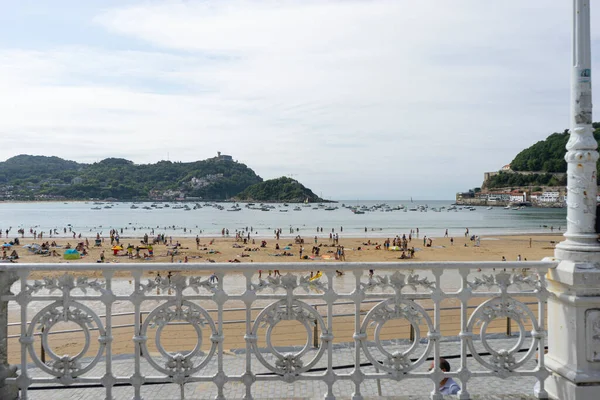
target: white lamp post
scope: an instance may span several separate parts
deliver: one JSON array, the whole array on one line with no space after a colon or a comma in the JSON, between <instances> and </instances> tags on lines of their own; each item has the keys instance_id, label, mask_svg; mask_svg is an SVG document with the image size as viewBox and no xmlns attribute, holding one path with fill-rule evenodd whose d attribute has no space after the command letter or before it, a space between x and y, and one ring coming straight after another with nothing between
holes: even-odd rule
<instances>
[{"instance_id":1,"label":"white lamp post","mask_svg":"<svg viewBox=\"0 0 600 400\"><path fill-rule=\"evenodd\" d=\"M553 295L548 298L548 352L546 364L551 374L545 382L545 388L550 398L564 400L595 400L600 398L600 247L595 230L597 185L597 143L593 136L592 123L591 51L590 46L590 0L573 0L573 41L571 111L571 134L565 158L568 164L567 175L567 223L566 240L557 245L555 256L561 261L556 269L549 272L549 290Z\"/></svg>"}]
</instances>

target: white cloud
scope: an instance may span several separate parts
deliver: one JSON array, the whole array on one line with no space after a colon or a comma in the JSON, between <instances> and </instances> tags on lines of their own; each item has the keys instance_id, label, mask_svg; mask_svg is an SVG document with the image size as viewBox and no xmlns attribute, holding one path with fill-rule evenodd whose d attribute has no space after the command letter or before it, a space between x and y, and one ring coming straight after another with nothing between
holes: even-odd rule
<instances>
[{"instance_id":1,"label":"white cloud","mask_svg":"<svg viewBox=\"0 0 600 400\"><path fill-rule=\"evenodd\" d=\"M0 107L8 112L0 122L0 133L14 139L0 149L0 156L7 157L21 152L54 155L88 161L116 155L140 162L153 162L162 158L193 160L211 156L218 150L232 154L267 178L290 173L316 191L333 198L404 198L411 196L450 198L455 191L479 185L484 171L497 169L526 146L568 126L570 6L567 2L529 1L484 2L473 0L434 2L394 1L155 1L101 12L90 22L132 43L131 52L66 45L33 51L0 48L0 90L11 95L0 97Z\"/></svg>"}]
</instances>

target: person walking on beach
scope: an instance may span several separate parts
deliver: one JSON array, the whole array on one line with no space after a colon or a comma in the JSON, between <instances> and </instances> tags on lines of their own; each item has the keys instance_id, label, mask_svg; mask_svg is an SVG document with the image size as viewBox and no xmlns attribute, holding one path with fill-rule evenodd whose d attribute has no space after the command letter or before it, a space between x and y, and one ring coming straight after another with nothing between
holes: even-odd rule
<instances>
[{"instance_id":1,"label":"person walking on beach","mask_svg":"<svg viewBox=\"0 0 600 400\"><path fill-rule=\"evenodd\" d=\"M303 252L303 248L304 247L300 246L299 253L299 258L302 259Z\"/></svg>"},{"instance_id":2,"label":"person walking on beach","mask_svg":"<svg viewBox=\"0 0 600 400\"><path fill-rule=\"evenodd\" d=\"M446 228L444 237L448 237L448 228L447 230Z\"/></svg>"}]
</instances>

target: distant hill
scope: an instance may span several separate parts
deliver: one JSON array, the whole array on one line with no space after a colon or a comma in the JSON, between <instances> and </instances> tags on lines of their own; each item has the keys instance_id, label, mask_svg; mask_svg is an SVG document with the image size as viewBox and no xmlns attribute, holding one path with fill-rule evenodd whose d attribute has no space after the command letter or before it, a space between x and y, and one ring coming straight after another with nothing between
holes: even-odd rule
<instances>
[{"instance_id":1,"label":"distant hill","mask_svg":"<svg viewBox=\"0 0 600 400\"><path fill-rule=\"evenodd\" d=\"M553 133L547 139L538 142L517 154L510 164L510 169L518 173L508 172L501 172L485 181L482 187L490 189L494 188L503 187L536 186L562 186L566 185L566 177L559 173L565 173L567 169L567 164L564 158L566 151L566 145L571 135L567 129L561 133ZM597 122L593 124L595 139L600 143L600 123ZM600 166L598 170L600 178Z\"/></svg>"},{"instance_id":2,"label":"distant hill","mask_svg":"<svg viewBox=\"0 0 600 400\"><path fill-rule=\"evenodd\" d=\"M131 161L119 158L108 158L96 163L88 164L74 162L55 157L19 155L0 163L0 199L30 200L39 199L100 199L113 198L121 200L165 200L184 197L200 198L210 200L224 200L230 198L243 191L250 186L264 181L253 170L242 163L234 162L230 156L220 156L200 161L184 163L180 162L161 161L154 164L135 164Z\"/></svg>"},{"instance_id":3,"label":"distant hill","mask_svg":"<svg viewBox=\"0 0 600 400\"><path fill-rule=\"evenodd\" d=\"M235 197L236 199L244 201L268 201L291 202L304 202L307 198L309 202L323 202L324 200L317 196L309 189L305 187L297 181L293 179L285 177L281 177L276 179L267 180L263 182L255 184L247 188Z\"/></svg>"},{"instance_id":4,"label":"distant hill","mask_svg":"<svg viewBox=\"0 0 600 400\"><path fill-rule=\"evenodd\" d=\"M0 162L0 183L5 183L20 179L27 180L33 176L39 179L44 179L53 177L67 171L74 173L81 167L79 163L72 161L64 160L58 157L53 157L23 155L19 155L8 159L4 162Z\"/></svg>"}]
</instances>

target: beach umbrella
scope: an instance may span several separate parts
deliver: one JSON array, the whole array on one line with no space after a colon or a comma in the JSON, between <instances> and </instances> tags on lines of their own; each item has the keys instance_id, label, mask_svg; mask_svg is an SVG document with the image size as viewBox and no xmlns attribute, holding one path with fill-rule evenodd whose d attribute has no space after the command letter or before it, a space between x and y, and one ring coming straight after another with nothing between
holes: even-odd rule
<instances>
[{"instance_id":1,"label":"beach umbrella","mask_svg":"<svg viewBox=\"0 0 600 400\"><path fill-rule=\"evenodd\" d=\"M116 251L123 250L123 247L119 245L112 247L112 250L118 250Z\"/></svg>"}]
</instances>

